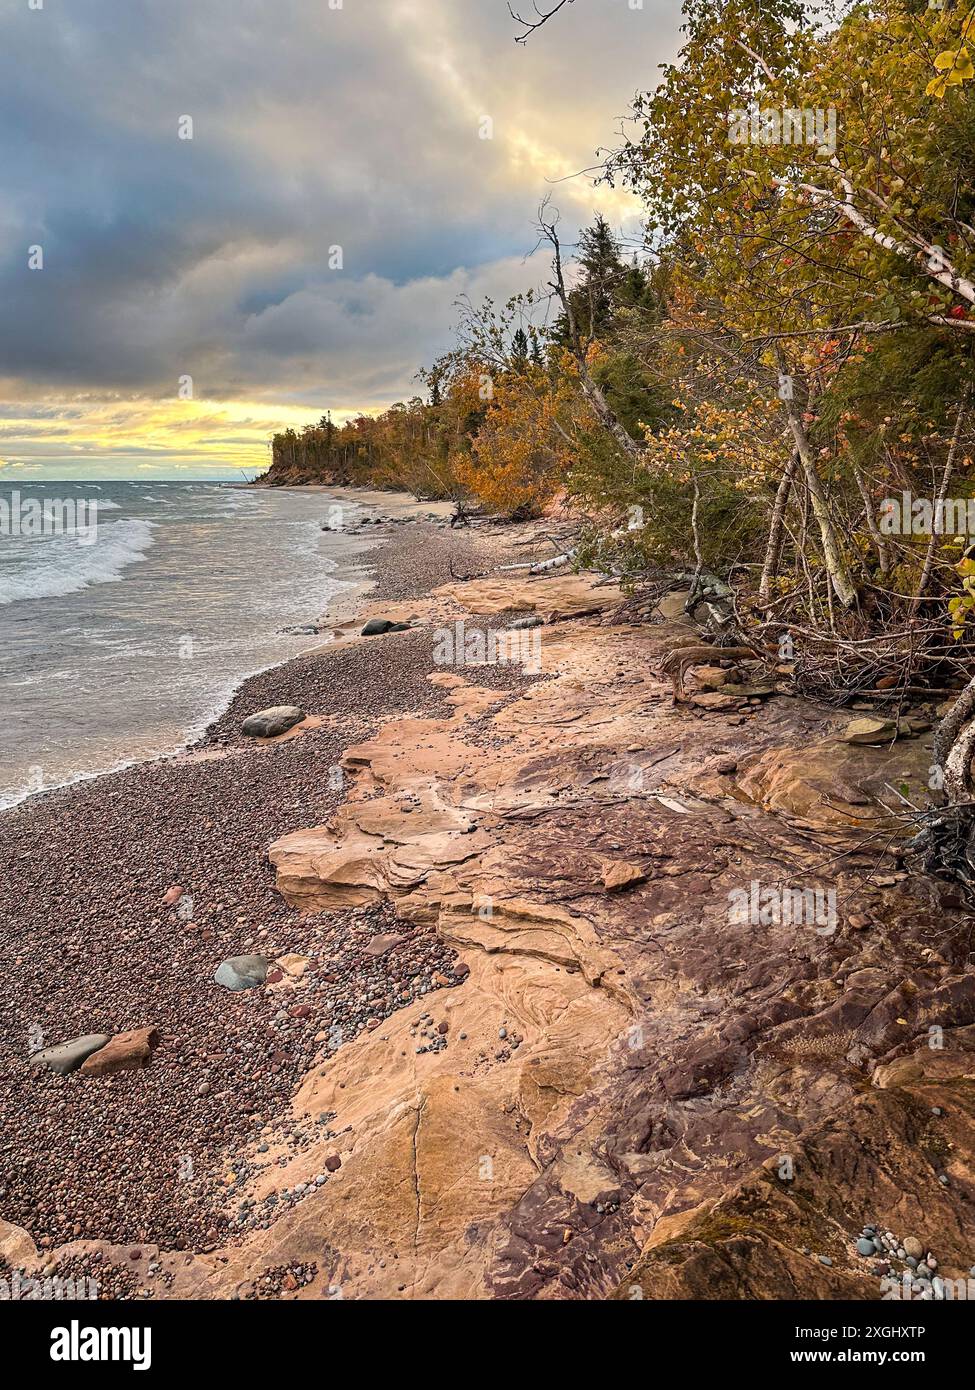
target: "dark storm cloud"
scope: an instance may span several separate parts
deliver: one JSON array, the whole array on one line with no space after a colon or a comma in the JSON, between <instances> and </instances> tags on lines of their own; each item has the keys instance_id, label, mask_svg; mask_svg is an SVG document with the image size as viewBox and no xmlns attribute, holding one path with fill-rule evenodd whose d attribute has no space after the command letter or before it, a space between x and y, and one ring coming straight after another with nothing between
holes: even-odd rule
<instances>
[{"instance_id":1,"label":"dark storm cloud","mask_svg":"<svg viewBox=\"0 0 975 1390\"><path fill-rule=\"evenodd\" d=\"M632 11L627 0L581 0L521 50L503 0L348 0L338 10L319 0L51 0L38 12L22 0L4 0L0 73L0 127L5 133L0 179L0 280L5 332L0 337L0 377L20 385L20 399L76 390L169 395L184 372L210 397L315 398L358 407L405 393L414 370L444 346L458 293L504 295L539 278L521 259L532 244L532 214L546 181L590 162L635 88L653 82L655 63L672 47L676 5ZM558 190L567 219L575 226L600 199L578 183ZM27 270L28 246L44 248L44 272ZM177 139L178 118L193 116L194 140ZM343 247L344 269L328 269L329 249ZM492 141L477 138L485 114L496 123Z\"/></svg>"}]
</instances>

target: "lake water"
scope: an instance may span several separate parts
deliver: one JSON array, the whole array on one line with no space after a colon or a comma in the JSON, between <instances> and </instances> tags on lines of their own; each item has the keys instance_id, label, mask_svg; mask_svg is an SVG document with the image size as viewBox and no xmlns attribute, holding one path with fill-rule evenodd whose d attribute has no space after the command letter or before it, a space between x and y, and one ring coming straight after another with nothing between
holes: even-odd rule
<instances>
[{"instance_id":1,"label":"lake water","mask_svg":"<svg viewBox=\"0 0 975 1390\"><path fill-rule=\"evenodd\" d=\"M362 544L321 524L335 522L334 499L318 491L246 490L222 483L32 483L0 489L0 705L4 750L0 765L0 806L10 805L33 792L180 748L217 714L241 680L314 644L314 637L283 633L282 629L316 622L340 593L353 587L344 563ZM342 520L350 523L371 509L345 501Z\"/></svg>"}]
</instances>

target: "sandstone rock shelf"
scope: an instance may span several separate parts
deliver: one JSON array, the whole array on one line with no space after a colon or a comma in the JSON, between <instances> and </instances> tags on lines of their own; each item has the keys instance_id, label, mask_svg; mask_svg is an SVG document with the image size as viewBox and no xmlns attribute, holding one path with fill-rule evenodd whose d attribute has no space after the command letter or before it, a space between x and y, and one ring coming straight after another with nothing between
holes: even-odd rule
<instances>
[{"instance_id":1,"label":"sandstone rock shelf","mask_svg":"<svg viewBox=\"0 0 975 1390\"><path fill-rule=\"evenodd\" d=\"M616 593L576 577L490 576L380 610L421 627L535 611L598 610L542 626L541 678L501 688L476 667L428 671L445 702L440 713L394 715L342 754L346 799L321 825L296 826L268 846L279 893L300 912L319 913L391 904L404 930L429 929L458 954L455 984L436 1003L421 997L333 1051L326 1046L292 1097L296 1121L328 1117L328 1136L264 1169L247 1194L257 1201L282 1188L303 1194L266 1227L204 1252L154 1251L174 1297L225 1297L254 1288L267 1268L308 1270L294 1297L520 1299L878 1297L878 1278L855 1247L865 1221L915 1232L949 1276L967 1273L975 1258L971 1157L975 1135L975 989L967 917L934 883L906 875L890 834L873 843L886 783L918 776L930 756L920 736L881 749L844 742L844 716L792 697L727 711L674 703L662 661L686 630L673 617L649 626L613 623ZM729 920L729 893L751 883L816 883L839 904L835 927ZM396 931L376 938L376 960L396 960ZM281 969L276 990L301 986Z\"/></svg>"}]
</instances>

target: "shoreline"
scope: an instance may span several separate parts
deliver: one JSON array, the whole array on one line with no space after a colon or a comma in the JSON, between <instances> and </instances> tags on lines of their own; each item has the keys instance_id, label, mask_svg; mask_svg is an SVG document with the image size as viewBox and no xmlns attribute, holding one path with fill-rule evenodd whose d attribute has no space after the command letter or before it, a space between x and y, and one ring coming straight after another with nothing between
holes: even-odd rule
<instances>
[{"instance_id":1,"label":"shoreline","mask_svg":"<svg viewBox=\"0 0 975 1390\"><path fill-rule=\"evenodd\" d=\"M966 1090L975 1048L975 984L968 960L969 919L938 887L863 847L857 821L888 780L913 777L930 759L920 734L877 749L845 742L847 714L802 700L740 694L675 707L660 661L689 630L682 620L615 614L620 595L586 576L501 572L500 565L544 550L540 530L457 534L421 524L400 527L376 553L375 584L364 613L417 621L411 630L323 645L249 680L193 757L143 766L11 813L0 854L19 901L0 934L11 969L0 981L6 1033L0 1051L6 1193L0 1204L0 1260L97 1280L109 1298L328 1298L336 1285L354 1299L878 1298L877 1279L854 1248L863 1221L922 1241L952 1278L972 1264L966 1156L975 1146L975 1109ZM156 1025L163 1039L148 1068L101 1079L40 1074L24 1065L24 1039L40 1025L46 1040ZM436 664L432 637L446 621L498 627L529 611L542 615L543 670ZM835 888L843 910L836 935L738 920L726 906L742 884L782 880ZM316 721L258 747L238 734L242 715L268 703L300 703ZM266 988L230 995L211 982L217 963L247 951L277 963ZM191 898L193 921L162 899L175 883ZM775 1178L782 1151L794 1159L794 1189ZM927 1048L929 1021L945 1032L942 1050Z\"/></svg>"},{"instance_id":2,"label":"shoreline","mask_svg":"<svg viewBox=\"0 0 975 1390\"><path fill-rule=\"evenodd\" d=\"M370 640L319 644L242 682L215 722L239 727L235 706L252 710L281 701L264 690L301 681L303 707L324 717L320 726L279 741L240 740L221 750L208 727L195 747L35 795L1 813L0 874L17 888L17 911L0 910L0 948L12 965L0 980L0 1156L4 1160L6 1196L0 1203L0 1264L7 1222L30 1233L37 1245L114 1240L200 1251L227 1230L224 1154L246 1146L259 1115L272 1135L289 1134L289 1098L319 1048L302 1019L280 1020L274 989L243 999L212 986L219 961L252 950L304 956L329 999L328 1017L351 1035L419 993L442 989L430 980L453 956L428 929L409 933L400 954L401 995L363 1005L363 991L382 983L383 961L363 953L370 940L395 930L390 909L380 904L307 920L291 910L275 890L266 855L269 840L303 823L315 823L341 803L345 790L328 782L345 746L374 732L381 720L403 710L443 709L443 694L428 683L423 631ZM150 1067L91 1086L75 1075L62 1078L24 1066L32 1036L48 1045L81 1033L122 1031L157 1026L163 1039ZM463 548L423 521L386 529L381 544L362 549L372 571L357 593L401 585L416 559L418 597L427 591L423 571L432 557L449 580L447 555ZM118 1145L127 1139L157 1172L151 1188L118 1176ZM174 882L186 887L192 921L161 905ZM105 1285L113 1296L127 1296L131 1284L124 1262ZM246 1067L255 1031L266 1040ZM187 1155L192 1161L193 1179L180 1177ZM229 1091L223 1073L228 1064L237 1078Z\"/></svg>"},{"instance_id":3,"label":"shoreline","mask_svg":"<svg viewBox=\"0 0 975 1390\"><path fill-rule=\"evenodd\" d=\"M250 681L328 645L317 640L323 628L354 624L359 610L367 600L375 581L374 564L368 564L370 558L396 531L384 525L376 528L376 535L359 535L362 545L356 553L343 555L335 563L334 581L342 586L312 621L320 629L315 639L309 634L309 645L257 669L247 671L218 693L183 732L179 746L125 759L111 766L91 772L80 772L35 790L29 790L0 806L0 824L4 815L30 801L62 792L77 785L97 781L145 764L164 763L185 757L206 740L208 730L221 719ZM323 492L340 500L346 495L358 505L376 504L380 499L392 499L392 507L406 514L421 507L440 507L449 515L449 503L418 503L408 493L396 492L387 493L369 488L328 487L310 487L302 490ZM408 516L410 525L421 518ZM246 489L254 484L234 485Z\"/></svg>"}]
</instances>

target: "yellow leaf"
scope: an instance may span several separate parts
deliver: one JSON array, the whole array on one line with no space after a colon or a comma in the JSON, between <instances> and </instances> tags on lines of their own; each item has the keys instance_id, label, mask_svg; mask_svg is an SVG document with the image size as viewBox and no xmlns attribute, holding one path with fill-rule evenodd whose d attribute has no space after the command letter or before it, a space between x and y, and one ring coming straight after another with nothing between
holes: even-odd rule
<instances>
[{"instance_id":1,"label":"yellow leaf","mask_svg":"<svg viewBox=\"0 0 975 1390\"><path fill-rule=\"evenodd\" d=\"M939 54L934 61L936 67L943 75L940 81L948 85L959 85L975 76L975 71L967 47L956 50L947 50ZM933 79L926 89L929 94L943 95L943 89L939 91L936 85L939 79Z\"/></svg>"}]
</instances>

